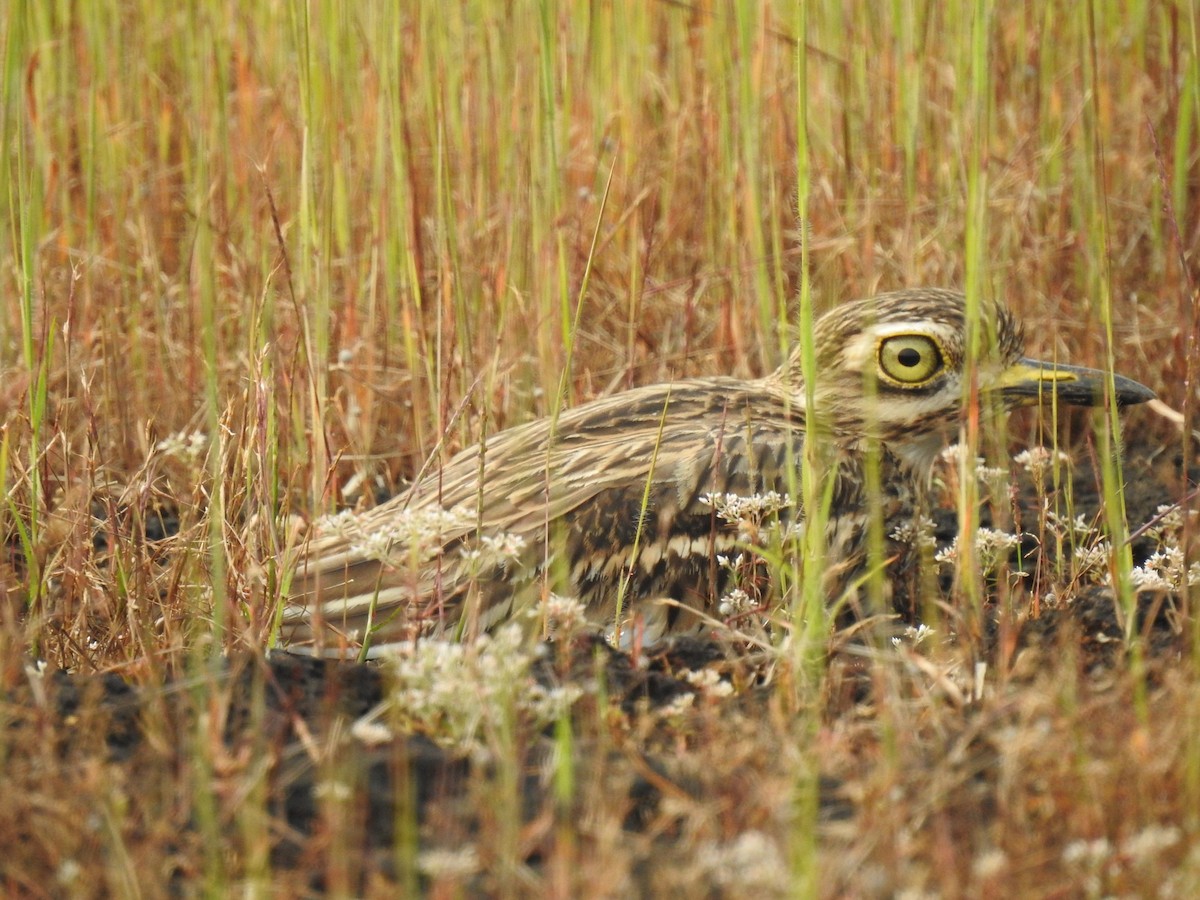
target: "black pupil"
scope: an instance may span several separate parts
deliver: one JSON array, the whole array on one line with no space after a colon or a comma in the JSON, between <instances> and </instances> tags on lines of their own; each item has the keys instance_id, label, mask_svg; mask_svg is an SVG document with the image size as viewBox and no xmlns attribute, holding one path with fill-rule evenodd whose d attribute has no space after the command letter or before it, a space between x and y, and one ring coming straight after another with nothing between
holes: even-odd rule
<instances>
[{"instance_id":1,"label":"black pupil","mask_svg":"<svg viewBox=\"0 0 1200 900\"><path fill-rule=\"evenodd\" d=\"M900 365L910 368L917 366L921 360L921 355L918 350L910 348L901 349L897 356L897 360Z\"/></svg>"}]
</instances>

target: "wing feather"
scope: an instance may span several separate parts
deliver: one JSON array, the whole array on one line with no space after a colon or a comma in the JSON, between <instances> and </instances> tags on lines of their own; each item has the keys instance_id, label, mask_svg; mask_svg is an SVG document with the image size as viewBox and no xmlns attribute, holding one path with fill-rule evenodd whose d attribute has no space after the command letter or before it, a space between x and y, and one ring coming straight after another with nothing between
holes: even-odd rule
<instances>
[{"instance_id":1,"label":"wing feather","mask_svg":"<svg viewBox=\"0 0 1200 900\"><path fill-rule=\"evenodd\" d=\"M294 576L286 621L298 626L307 623L318 604L325 619L361 620L362 597L377 594L376 610L383 605L384 590L389 606L420 602L439 592L452 597L478 578L531 578L547 557L547 539L561 521L575 536L566 550L574 555L602 551L607 539L614 559L624 552L619 539L635 532L643 498L648 498L651 528L643 537L644 544L670 532L680 514L711 520L711 511L697 502L704 491L750 492L778 488L785 481L785 457L797 453L803 437L803 415L774 382L711 378L647 387L589 403L561 415L555 426L547 418L502 431L483 444L467 448L407 491L356 519L352 532L338 531L312 538ZM516 534L526 541L527 552L514 566L483 571L466 564L457 549L498 534ZM396 530L398 521L454 510L453 521L443 521L425 551L415 554L402 529L383 555L364 536ZM604 573L610 566L569 559L569 565L584 573Z\"/></svg>"}]
</instances>

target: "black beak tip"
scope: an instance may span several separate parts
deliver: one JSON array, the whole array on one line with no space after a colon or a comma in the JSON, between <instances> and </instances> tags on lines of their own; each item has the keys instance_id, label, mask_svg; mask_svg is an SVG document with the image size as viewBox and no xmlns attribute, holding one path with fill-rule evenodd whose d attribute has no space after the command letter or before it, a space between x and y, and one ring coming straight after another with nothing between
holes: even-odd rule
<instances>
[{"instance_id":1,"label":"black beak tip","mask_svg":"<svg viewBox=\"0 0 1200 900\"><path fill-rule=\"evenodd\" d=\"M1155 392L1136 381L1122 376L1114 376L1114 397L1118 406L1122 407L1140 404L1156 399Z\"/></svg>"}]
</instances>

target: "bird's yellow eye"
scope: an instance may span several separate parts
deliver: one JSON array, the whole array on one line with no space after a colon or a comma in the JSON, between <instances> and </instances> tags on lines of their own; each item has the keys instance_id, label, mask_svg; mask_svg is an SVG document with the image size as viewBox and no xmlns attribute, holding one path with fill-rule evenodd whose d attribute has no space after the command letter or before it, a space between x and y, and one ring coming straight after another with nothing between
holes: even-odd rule
<instances>
[{"instance_id":1,"label":"bird's yellow eye","mask_svg":"<svg viewBox=\"0 0 1200 900\"><path fill-rule=\"evenodd\" d=\"M920 387L940 373L944 365L942 354L936 341L925 335L898 335L884 339L880 344L878 357L881 379L905 387Z\"/></svg>"}]
</instances>

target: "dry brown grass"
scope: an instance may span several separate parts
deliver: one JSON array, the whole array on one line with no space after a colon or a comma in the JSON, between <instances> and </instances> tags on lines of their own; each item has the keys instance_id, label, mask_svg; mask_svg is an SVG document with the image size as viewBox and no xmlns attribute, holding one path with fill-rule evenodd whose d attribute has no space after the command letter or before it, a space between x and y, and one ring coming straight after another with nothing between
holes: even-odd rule
<instances>
[{"instance_id":1,"label":"dry brown grass","mask_svg":"<svg viewBox=\"0 0 1200 900\"><path fill-rule=\"evenodd\" d=\"M1190 423L1196 373L1200 72L1193 5L1063 7L811 4L805 20L789 4L593 3L337 4L18 4L0 25L2 54L0 272L0 481L3 485L0 634L0 795L0 891L36 897L337 890L381 896L415 882L418 849L469 840L487 877L441 875L426 890L599 895L641 890L884 896L904 890L969 896L1192 895L1200 883L1200 688L1188 596L1171 649L1134 639L1097 662L1086 621L1028 645L975 635L927 650L834 660L813 681L783 658L769 684L674 715L617 712L592 697L548 738L519 716L482 739L491 763L473 769L464 799L421 823L422 834L367 853L358 792L320 806L315 835L289 866L271 855L282 828L271 799L296 745L224 730L233 696L219 654L261 651L270 635L283 551L301 518L396 487L427 459L550 409L565 366L571 402L639 383L700 373L758 374L779 363L805 278L819 307L901 285L973 285L1006 298L1029 325L1031 354L1115 368L1150 385ZM68 721L22 666L32 653L78 673L115 673L147 693L135 766L109 755L93 703ZM1191 460L1192 443L1142 407L1124 417L1140 451L1166 470L1136 470L1167 498L1186 494L1173 460ZM311 767L359 785L361 757L335 729L298 729ZM1077 417L1055 428L1031 416L1010 426L1013 443L1056 432L1085 465L1104 443L1104 422ZM647 782L660 797L635 830L627 825L629 784ZM521 808L529 769L547 774L543 806ZM806 121L800 126L797 46L807 44ZM961 695L978 660L989 662L980 696ZM419 831L410 803L397 801L397 828ZM162 514L179 517L175 536L152 540ZM795 198L806 195L807 271ZM1048 598L1017 595L1017 621ZM806 128L807 168L797 162L798 127ZM851 813L831 818L827 787ZM266 715L252 690L249 722Z\"/></svg>"}]
</instances>

